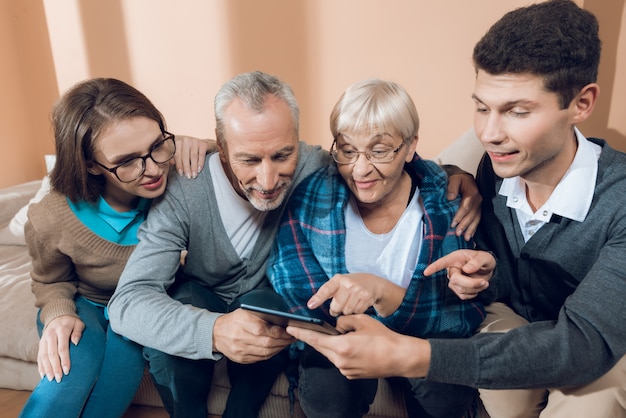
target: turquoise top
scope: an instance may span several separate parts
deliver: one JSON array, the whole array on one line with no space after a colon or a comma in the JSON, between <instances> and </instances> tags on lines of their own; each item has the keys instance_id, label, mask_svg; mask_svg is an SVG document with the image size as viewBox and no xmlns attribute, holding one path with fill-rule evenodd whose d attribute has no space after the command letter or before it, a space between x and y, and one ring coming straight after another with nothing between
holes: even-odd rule
<instances>
[{"instance_id":1,"label":"turquoise top","mask_svg":"<svg viewBox=\"0 0 626 418\"><path fill-rule=\"evenodd\" d=\"M67 200L71 209L80 221L92 231L102 238L116 243L122 245L134 245L138 244L137 231L145 219L150 205L150 200L141 198L135 209L124 212L119 212L114 209L107 203L105 199L101 196L96 203L82 201L75 203L68 199Z\"/></svg>"}]
</instances>

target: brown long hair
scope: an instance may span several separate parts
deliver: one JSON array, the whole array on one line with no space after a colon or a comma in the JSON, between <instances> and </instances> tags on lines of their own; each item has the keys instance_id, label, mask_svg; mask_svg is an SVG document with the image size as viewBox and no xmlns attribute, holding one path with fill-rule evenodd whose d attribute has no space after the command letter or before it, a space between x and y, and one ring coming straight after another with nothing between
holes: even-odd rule
<instances>
[{"instance_id":1,"label":"brown long hair","mask_svg":"<svg viewBox=\"0 0 626 418\"><path fill-rule=\"evenodd\" d=\"M56 164L50 174L51 188L63 194L73 201L96 201L103 193L105 182L104 176L89 174L87 163L93 159L96 139L111 123L137 117L146 117L157 122L162 132L166 130L164 117L145 95L133 87L119 80L111 78L95 78L78 83L65 93L54 105L52 111L52 120L56 150Z\"/></svg>"}]
</instances>

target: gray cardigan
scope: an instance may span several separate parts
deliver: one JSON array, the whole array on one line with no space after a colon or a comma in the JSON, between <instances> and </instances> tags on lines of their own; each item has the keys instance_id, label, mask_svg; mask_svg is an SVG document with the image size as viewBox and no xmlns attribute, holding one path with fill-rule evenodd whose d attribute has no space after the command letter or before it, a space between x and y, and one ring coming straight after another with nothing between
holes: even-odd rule
<instances>
[{"instance_id":1,"label":"gray cardigan","mask_svg":"<svg viewBox=\"0 0 626 418\"><path fill-rule=\"evenodd\" d=\"M503 180L495 176L488 157L484 157L479 168L477 181L484 200L480 231L476 239L480 246L495 252L498 260L497 272L485 296L505 303L532 323L504 334L480 334L466 340L431 340L432 356L428 378L437 381L494 389L517 388L543 388L585 385L606 373L626 352L626 155L616 151L603 141L590 139L603 147L599 162L599 169L592 205L583 223L555 216L525 244L514 212L506 206L506 198L497 194Z\"/></svg>"},{"instance_id":2,"label":"gray cardigan","mask_svg":"<svg viewBox=\"0 0 626 418\"><path fill-rule=\"evenodd\" d=\"M221 356L212 352L213 323L221 314L182 304L168 296L166 291L173 283L177 275L202 283L228 303L237 297L255 288L269 285L266 275L266 264L285 204L268 213L250 259L240 259L227 236L219 213L209 169L202 171L196 179L190 180L180 176L171 177L165 194L153 204L147 219L137 232L140 242L130 258L108 307L111 325L114 331L139 343L167 353L193 359L203 358L217 359ZM331 162L329 155L319 147L300 143L299 159L293 179L293 187L318 168ZM188 250L184 267L179 270L181 250Z\"/></svg>"}]
</instances>

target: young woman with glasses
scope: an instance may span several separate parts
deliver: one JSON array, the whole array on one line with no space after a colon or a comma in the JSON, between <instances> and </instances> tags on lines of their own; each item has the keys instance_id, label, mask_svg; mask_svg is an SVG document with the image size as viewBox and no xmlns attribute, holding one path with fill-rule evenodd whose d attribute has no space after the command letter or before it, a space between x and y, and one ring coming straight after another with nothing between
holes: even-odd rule
<instances>
[{"instance_id":1,"label":"young woman with glasses","mask_svg":"<svg viewBox=\"0 0 626 418\"><path fill-rule=\"evenodd\" d=\"M423 276L424 268L439 257L461 248L471 248L472 243L457 235L450 226L459 203L446 198L447 175L435 162L422 160L416 153L419 121L415 105L405 90L396 83L373 79L354 84L345 91L331 113L330 124L334 141L330 152L336 164L319 170L301 183L290 198L269 264L269 277L277 292L282 295L291 311L333 322L336 316L369 313L394 331L421 337L470 336L483 320L484 310L479 303L463 301L449 290L445 271L431 277ZM308 346L299 355L299 388L301 405L307 417L360 417L367 412L377 390L377 379L348 380L323 356ZM400 379L406 395L409 416L462 417L471 404L476 392L472 388L428 382L422 379Z\"/></svg>"},{"instance_id":2,"label":"young woman with glasses","mask_svg":"<svg viewBox=\"0 0 626 418\"><path fill-rule=\"evenodd\" d=\"M137 230L146 217L151 200L162 195L166 188L170 164L176 152L176 137L165 130L165 122L161 114L142 92L119 80L99 78L79 83L62 96L52 109L52 118L56 149L56 165L50 174L51 192L29 210L25 233L29 252L33 260L32 287L39 310L37 325L41 337L37 360L41 380L24 407L21 417L121 417L130 404L143 375L144 365L142 347L114 333L109 326L106 305L114 290L127 260L137 243ZM185 161L186 170L204 160L207 144L192 138L185 138L185 153L177 161Z\"/></svg>"}]
</instances>

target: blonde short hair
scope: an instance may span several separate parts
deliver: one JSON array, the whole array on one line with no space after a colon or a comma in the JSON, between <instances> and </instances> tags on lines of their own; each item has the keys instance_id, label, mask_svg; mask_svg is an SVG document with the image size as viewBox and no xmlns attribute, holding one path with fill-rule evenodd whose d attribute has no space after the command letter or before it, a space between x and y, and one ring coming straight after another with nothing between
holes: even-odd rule
<instances>
[{"instance_id":1,"label":"blonde short hair","mask_svg":"<svg viewBox=\"0 0 626 418\"><path fill-rule=\"evenodd\" d=\"M354 84L347 88L333 108L330 117L330 128L334 139L341 133L375 129L381 131L399 135L405 140L416 136L419 128L419 118L414 102L404 88L397 83L373 78L361 81Z\"/></svg>"}]
</instances>

